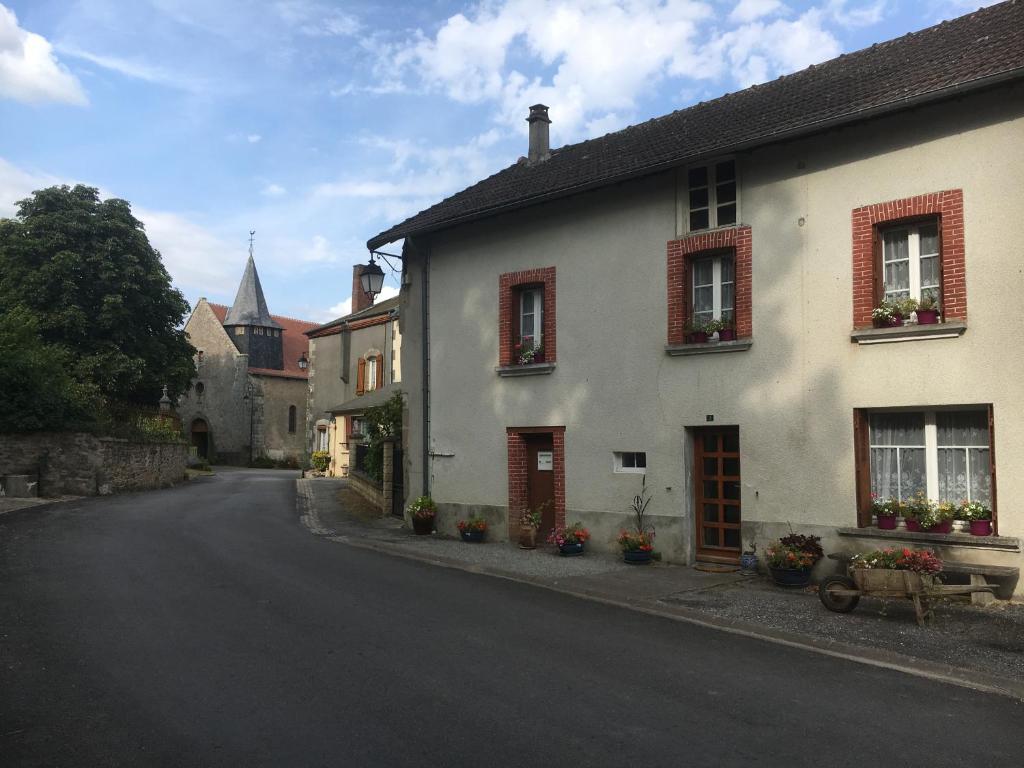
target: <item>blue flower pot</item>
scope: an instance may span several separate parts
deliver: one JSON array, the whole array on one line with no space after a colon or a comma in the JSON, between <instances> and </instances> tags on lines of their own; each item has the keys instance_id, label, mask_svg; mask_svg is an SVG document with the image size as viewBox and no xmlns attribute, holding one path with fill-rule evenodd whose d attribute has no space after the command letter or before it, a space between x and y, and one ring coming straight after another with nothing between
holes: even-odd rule
<instances>
[{"instance_id":1,"label":"blue flower pot","mask_svg":"<svg viewBox=\"0 0 1024 768\"><path fill-rule=\"evenodd\" d=\"M463 531L460 531L460 535L463 541L471 543L480 543L484 541L486 535L486 531L472 530L467 530Z\"/></svg>"},{"instance_id":2,"label":"blue flower pot","mask_svg":"<svg viewBox=\"0 0 1024 768\"><path fill-rule=\"evenodd\" d=\"M748 553L743 553L740 557L740 562L741 572L747 574L753 574L757 572L758 568L758 558L756 554Z\"/></svg>"},{"instance_id":3,"label":"blue flower pot","mask_svg":"<svg viewBox=\"0 0 1024 768\"><path fill-rule=\"evenodd\" d=\"M625 563L632 564L649 564L651 561L651 551L647 550L636 550L634 551L623 551L623 557Z\"/></svg>"},{"instance_id":4,"label":"blue flower pot","mask_svg":"<svg viewBox=\"0 0 1024 768\"><path fill-rule=\"evenodd\" d=\"M811 573L811 569L782 569L769 566L769 570L775 583L780 586L789 587L805 587L809 585Z\"/></svg>"},{"instance_id":5,"label":"blue flower pot","mask_svg":"<svg viewBox=\"0 0 1024 768\"><path fill-rule=\"evenodd\" d=\"M581 542L577 542L573 543L567 543L559 546L560 555L565 556L575 556L582 555L584 551L584 544Z\"/></svg>"}]
</instances>

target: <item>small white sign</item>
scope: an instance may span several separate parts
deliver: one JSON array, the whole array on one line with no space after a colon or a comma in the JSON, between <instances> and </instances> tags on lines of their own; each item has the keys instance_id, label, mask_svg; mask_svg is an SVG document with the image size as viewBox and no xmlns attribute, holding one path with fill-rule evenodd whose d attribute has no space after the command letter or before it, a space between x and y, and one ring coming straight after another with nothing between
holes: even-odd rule
<instances>
[{"instance_id":1,"label":"small white sign","mask_svg":"<svg viewBox=\"0 0 1024 768\"><path fill-rule=\"evenodd\" d=\"M540 470L553 471L553 451L538 451L537 456L537 469Z\"/></svg>"}]
</instances>

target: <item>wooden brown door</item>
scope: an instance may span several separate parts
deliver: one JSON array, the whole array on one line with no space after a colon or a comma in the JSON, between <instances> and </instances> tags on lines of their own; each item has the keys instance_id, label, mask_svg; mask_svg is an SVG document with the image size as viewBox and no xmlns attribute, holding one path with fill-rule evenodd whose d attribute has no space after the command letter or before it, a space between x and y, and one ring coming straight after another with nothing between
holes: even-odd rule
<instances>
[{"instance_id":1,"label":"wooden brown door","mask_svg":"<svg viewBox=\"0 0 1024 768\"><path fill-rule=\"evenodd\" d=\"M696 550L697 560L728 563L737 562L742 549L741 532L740 461L738 428L699 429L695 439L695 510L697 545Z\"/></svg>"},{"instance_id":2,"label":"wooden brown door","mask_svg":"<svg viewBox=\"0 0 1024 768\"><path fill-rule=\"evenodd\" d=\"M527 504L530 509L536 509L544 505L542 523L538 533L538 541L544 541L554 526L555 519L554 498L554 489L553 436L549 433L524 435L527 451Z\"/></svg>"}]
</instances>

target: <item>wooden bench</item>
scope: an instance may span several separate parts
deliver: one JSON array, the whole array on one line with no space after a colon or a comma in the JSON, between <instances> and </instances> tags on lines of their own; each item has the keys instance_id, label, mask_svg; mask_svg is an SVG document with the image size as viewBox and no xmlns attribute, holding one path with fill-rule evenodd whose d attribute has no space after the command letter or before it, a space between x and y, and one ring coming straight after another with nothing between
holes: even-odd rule
<instances>
[{"instance_id":1,"label":"wooden bench","mask_svg":"<svg viewBox=\"0 0 1024 768\"><path fill-rule=\"evenodd\" d=\"M967 575L971 586L992 586L994 592L980 591L971 593L971 604L976 605L990 605L996 598L995 592L1002 599L1010 599L1014 585L1019 577L1019 568L1010 566L988 565L949 561L943 561L943 570L939 577L948 574ZM852 555L848 553L830 553L827 558L843 563L843 567L847 566Z\"/></svg>"}]
</instances>

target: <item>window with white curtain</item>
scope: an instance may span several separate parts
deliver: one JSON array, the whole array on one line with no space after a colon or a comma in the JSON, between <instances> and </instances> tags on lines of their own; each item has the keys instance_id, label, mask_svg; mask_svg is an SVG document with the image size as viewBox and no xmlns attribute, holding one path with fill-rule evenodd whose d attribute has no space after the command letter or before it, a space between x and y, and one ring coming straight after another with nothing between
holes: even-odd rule
<instances>
[{"instance_id":1,"label":"window with white curtain","mask_svg":"<svg viewBox=\"0 0 1024 768\"><path fill-rule=\"evenodd\" d=\"M921 490L930 499L957 503L964 500L977 501L991 507L991 472L988 415L985 410L965 411L934 411L874 413L869 416L869 433L871 492L881 499L894 498L907 501Z\"/></svg>"},{"instance_id":2,"label":"window with white curtain","mask_svg":"<svg viewBox=\"0 0 1024 768\"><path fill-rule=\"evenodd\" d=\"M735 289L735 277L734 258L732 253L725 253L692 260L692 295L693 309L692 316L695 324L703 325L712 320L732 320L734 313Z\"/></svg>"},{"instance_id":3,"label":"window with white curtain","mask_svg":"<svg viewBox=\"0 0 1024 768\"><path fill-rule=\"evenodd\" d=\"M903 225L882 230L882 244L884 299L892 301L910 297L919 301L926 293L939 300L940 288L940 266L938 224L936 220L916 225Z\"/></svg>"},{"instance_id":4,"label":"window with white curtain","mask_svg":"<svg viewBox=\"0 0 1024 768\"><path fill-rule=\"evenodd\" d=\"M520 291L520 338L524 346L529 339L535 348L543 344L543 288L533 288Z\"/></svg>"}]
</instances>

